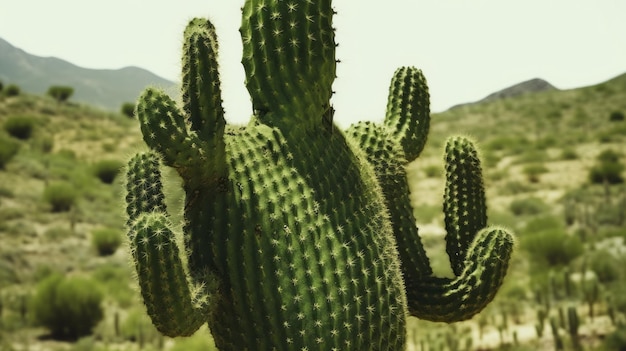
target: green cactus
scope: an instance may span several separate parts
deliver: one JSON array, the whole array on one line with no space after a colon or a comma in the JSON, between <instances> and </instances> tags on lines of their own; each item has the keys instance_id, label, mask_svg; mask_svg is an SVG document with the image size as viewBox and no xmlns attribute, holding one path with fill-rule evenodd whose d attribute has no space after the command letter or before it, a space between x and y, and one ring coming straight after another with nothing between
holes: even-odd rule
<instances>
[{"instance_id":1,"label":"green cactus","mask_svg":"<svg viewBox=\"0 0 626 351\"><path fill-rule=\"evenodd\" d=\"M218 45L214 27L205 19L193 19L185 31L183 53L182 110L161 90L149 88L139 98L136 111L143 137L150 150L130 159L127 172L127 220L130 248L145 305L158 331L169 336L190 335L207 322L219 350L399 350L405 347L407 315L438 321L451 322L470 318L492 300L505 275L513 246L513 237L501 228L486 228L486 207L480 164L472 143L467 138L451 138L445 153L447 183L444 201L448 251L455 278L434 277L418 234L410 202L405 167L421 153L429 127L428 87L421 71L407 66L396 71L391 86L385 123L358 123L343 133L334 126L330 100L336 65L331 1L245 1L241 30L246 83L255 113L245 128L225 124L217 65ZM180 176L185 193L183 233L179 241L165 205L160 172L161 164L175 168Z\"/></svg>"}]
</instances>

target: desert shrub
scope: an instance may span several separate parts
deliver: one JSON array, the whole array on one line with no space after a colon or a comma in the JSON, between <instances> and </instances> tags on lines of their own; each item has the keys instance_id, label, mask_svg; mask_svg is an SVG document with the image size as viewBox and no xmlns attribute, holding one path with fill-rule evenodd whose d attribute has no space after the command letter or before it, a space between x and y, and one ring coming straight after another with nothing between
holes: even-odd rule
<instances>
[{"instance_id":1,"label":"desert shrub","mask_svg":"<svg viewBox=\"0 0 626 351\"><path fill-rule=\"evenodd\" d=\"M504 183L501 191L501 195L515 195L532 191L533 187L526 182L522 182L514 180L508 181Z\"/></svg>"},{"instance_id":2,"label":"desert shrub","mask_svg":"<svg viewBox=\"0 0 626 351\"><path fill-rule=\"evenodd\" d=\"M75 203L77 196L77 194L74 186L68 183L64 182L60 182L48 185L44 190L44 200L52 206L52 212L62 212L69 211Z\"/></svg>"},{"instance_id":3,"label":"desert shrub","mask_svg":"<svg viewBox=\"0 0 626 351\"><path fill-rule=\"evenodd\" d=\"M115 160L103 160L98 162L93 165L93 172L103 183L110 184L115 180L115 178L120 172L123 166L122 162Z\"/></svg>"},{"instance_id":4,"label":"desert shrub","mask_svg":"<svg viewBox=\"0 0 626 351\"><path fill-rule=\"evenodd\" d=\"M528 233L522 237L521 242L522 247L529 253L535 263L547 264L552 267L566 265L583 253L583 245L581 241L578 237L569 235L561 229L550 229L532 233Z\"/></svg>"},{"instance_id":5,"label":"desert shrub","mask_svg":"<svg viewBox=\"0 0 626 351\"><path fill-rule=\"evenodd\" d=\"M619 121L623 121L625 120L625 116L623 112L619 111L614 111L610 113L609 119L610 121L615 122Z\"/></svg>"},{"instance_id":6,"label":"desert shrub","mask_svg":"<svg viewBox=\"0 0 626 351\"><path fill-rule=\"evenodd\" d=\"M623 183L624 180L621 173L624 171L624 166L620 161L620 155L616 152L610 149L606 149L597 156L595 165L591 169L589 175L590 181L595 184L600 184L604 183L613 184Z\"/></svg>"},{"instance_id":7,"label":"desert shrub","mask_svg":"<svg viewBox=\"0 0 626 351\"><path fill-rule=\"evenodd\" d=\"M64 102L68 100L72 95L74 93L74 89L72 87L66 86L52 86L48 88L47 94L59 102Z\"/></svg>"},{"instance_id":8,"label":"desert shrub","mask_svg":"<svg viewBox=\"0 0 626 351\"><path fill-rule=\"evenodd\" d=\"M126 308L132 305L136 302L136 291L128 283L134 280L131 273L131 269L128 265L121 263L117 264L111 263L106 263L96 268L91 277L99 282L108 299L115 301L123 308Z\"/></svg>"},{"instance_id":9,"label":"desert shrub","mask_svg":"<svg viewBox=\"0 0 626 351\"><path fill-rule=\"evenodd\" d=\"M100 228L92 232L92 240L93 244L97 251L100 256L112 255L122 243L122 238L121 234L118 230L110 228Z\"/></svg>"},{"instance_id":10,"label":"desert shrub","mask_svg":"<svg viewBox=\"0 0 626 351\"><path fill-rule=\"evenodd\" d=\"M540 175L547 172L549 170L541 163L535 163L531 164L525 165L522 171L526 176L527 180L532 183L538 183L540 180Z\"/></svg>"},{"instance_id":11,"label":"desert shrub","mask_svg":"<svg viewBox=\"0 0 626 351\"><path fill-rule=\"evenodd\" d=\"M156 329L143 308L133 308L128 313L121 323L120 328L120 333L124 339L132 341L137 341L141 338L144 338L144 341L148 340L152 340L158 337L159 333Z\"/></svg>"},{"instance_id":12,"label":"desert shrub","mask_svg":"<svg viewBox=\"0 0 626 351\"><path fill-rule=\"evenodd\" d=\"M57 338L74 340L82 336L89 335L94 327L103 317L103 310L101 305L103 295L93 281L81 277L66 278L57 274L53 274L39 283L32 301L33 316L36 323L49 329L53 337Z\"/></svg>"},{"instance_id":13,"label":"desert shrub","mask_svg":"<svg viewBox=\"0 0 626 351\"><path fill-rule=\"evenodd\" d=\"M34 127L34 121L30 117L24 116L12 116L6 120L3 127L10 135L16 138L24 140L28 139L31 137Z\"/></svg>"},{"instance_id":14,"label":"desert shrub","mask_svg":"<svg viewBox=\"0 0 626 351\"><path fill-rule=\"evenodd\" d=\"M19 144L16 142L0 135L0 170L5 168L7 164L17 153L19 149Z\"/></svg>"},{"instance_id":15,"label":"desert shrub","mask_svg":"<svg viewBox=\"0 0 626 351\"><path fill-rule=\"evenodd\" d=\"M4 90L4 92L5 96L9 97L16 96L20 95L21 91L21 90L18 85L13 84L9 84Z\"/></svg>"},{"instance_id":16,"label":"desert shrub","mask_svg":"<svg viewBox=\"0 0 626 351\"><path fill-rule=\"evenodd\" d=\"M614 255L604 250L600 250L602 251L597 251L592 254L589 261L591 270L593 270L598 278L599 281L603 283L610 283L616 281L620 278L622 267L622 265Z\"/></svg>"},{"instance_id":17,"label":"desert shrub","mask_svg":"<svg viewBox=\"0 0 626 351\"><path fill-rule=\"evenodd\" d=\"M36 146L38 147L41 152L46 154L51 153L54 147L54 139L52 136L46 135L47 136L43 136L37 140Z\"/></svg>"},{"instance_id":18,"label":"desert shrub","mask_svg":"<svg viewBox=\"0 0 626 351\"><path fill-rule=\"evenodd\" d=\"M617 329L606 337L602 343L602 348L599 350L606 351L616 351L614 350L621 351L626 350L626 328L622 326L622 327Z\"/></svg>"},{"instance_id":19,"label":"desert shrub","mask_svg":"<svg viewBox=\"0 0 626 351\"><path fill-rule=\"evenodd\" d=\"M533 218L527 222L524 228L524 233L531 233L539 232L545 230L551 229L558 230L565 230L564 222L558 217L551 215L546 215Z\"/></svg>"},{"instance_id":20,"label":"desert shrub","mask_svg":"<svg viewBox=\"0 0 626 351\"><path fill-rule=\"evenodd\" d=\"M567 147L569 148L564 148L561 152L560 158L563 160L574 160L578 159L579 156L577 152L572 148Z\"/></svg>"},{"instance_id":21,"label":"desert shrub","mask_svg":"<svg viewBox=\"0 0 626 351\"><path fill-rule=\"evenodd\" d=\"M544 201L538 198L534 197L527 197L525 198L515 199L510 203L509 208L512 213L517 216L530 215L536 215L545 212L548 208Z\"/></svg>"},{"instance_id":22,"label":"desert shrub","mask_svg":"<svg viewBox=\"0 0 626 351\"><path fill-rule=\"evenodd\" d=\"M134 118L135 104L130 102L127 102L122 104L120 112L124 115L130 118Z\"/></svg>"}]
</instances>

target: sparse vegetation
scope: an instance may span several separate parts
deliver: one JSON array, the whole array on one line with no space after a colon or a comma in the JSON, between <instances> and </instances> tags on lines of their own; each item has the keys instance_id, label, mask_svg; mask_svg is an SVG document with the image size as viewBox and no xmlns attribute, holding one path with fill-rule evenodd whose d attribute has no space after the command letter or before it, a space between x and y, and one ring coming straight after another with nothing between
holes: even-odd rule
<instances>
[{"instance_id":1,"label":"sparse vegetation","mask_svg":"<svg viewBox=\"0 0 626 351\"><path fill-rule=\"evenodd\" d=\"M618 122L623 121L625 120L625 116L623 112L619 111L612 111L608 119L613 122Z\"/></svg>"},{"instance_id":2,"label":"sparse vegetation","mask_svg":"<svg viewBox=\"0 0 626 351\"><path fill-rule=\"evenodd\" d=\"M135 104L130 102L125 102L127 103L122 104L121 109L121 113L126 116L130 118L134 118Z\"/></svg>"},{"instance_id":3,"label":"sparse vegetation","mask_svg":"<svg viewBox=\"0 0 626 351\"><path fill-rule=\"evenodd\" d=\"M48 185L44 190L43 197L46 202L51 205L52 212L65 212L70 210L74 205L76 201L77 195L75 188L72 184L65 182L59 182Z\"/></svg>"},{"instance_id":4,"label":"sparse vegetation","mask_svg":"<svg viewBox=\"0 0 626 351\"><path fill-rule=\"evenodd\" d=\"M103 309L102 304L103 296L98 287L94 282L86 278L74 277L65 278L57 274L53 274L42 281L37 287L32 303L33 316L36 324L41 325L49 329L51 334L54 338L75 340L82 336L89 335L98 322L103 318Z\"/></svg>"},{"instance_id":5,"label":"sparse vegetation","mask_svg":"<svg viewBox=\"0 0 626 351\"><path fill-rule=\"evenodd\" d=\"M608 149L601 152L597 157L595 166L592 167L589 174L589 178L592 183L601 184L607 183L610 184L617 184L625 182L622 174L624 167L620 160L621 155L610 149Z\"/></svg>"},{"instance_id":6,"label":"sparse vegetation","mask_svg":"<svg viewBox=\"0 0 626 351\"><path fill-rule=\"evenodd\" d=\"M72 96L74 92L74 88L67 86L52 86L48 88L47 94L60 103L66 101Z\"/></svg>"},{"instance_id":7,"label":"sparse vegetation","mask_svg":"<svg viewBox=\"0 0 626 351\"><path fill-rule=\"evenodd\" d=\"M9 84L4 90L4 95L8 97L11 97L20 95L21 91L20 87L14 84Z\"/></svg>"},{"instance_id":8,"label":"sparse vegetation","mask_svg":"<svg viewBox=\"0 0 626 351\"><path fill-rule=\"evenodd\" d=\"M35 123L31 117L27 116L12 116L7 119L4 123L4 130L12 136L19 139L25 140L30 138L33 132Z\"/></svg>"},{"instance_id":9,"label":"sparse vegetation","mask_svg":"<svg viewBox=\"0 0 626 351\"><path fill-rule=\"evenodd\" d=\"M120 172L124 164L120 161L114 160L103 160L94 164L93 167L94 174L104 183L109 184L113 183L116 177Z\"/></svg>"},{"instance_id":10,"label":"sparse vegetation","mask_svg":"<svg viewBox=\"0 0 626 351\"><path fill-rule=\"evenodd\" d=\"M0 134L0 170L4 170L7 164L17 153L19 149L19 144L16 142Z\"/></svg>"},{"instance_id":11,"label":"sparse vegetation","mask_svg":"<svg viewBox=\"0 0 626 351\"><path fill-rule=\"evenodd\" d=\"M93 244L97 251L100 256L112 255L122 243L122 233L118 230L110 228L101 228L93 231L92 234L92 238Z\"/></svg>"}]
</instances>

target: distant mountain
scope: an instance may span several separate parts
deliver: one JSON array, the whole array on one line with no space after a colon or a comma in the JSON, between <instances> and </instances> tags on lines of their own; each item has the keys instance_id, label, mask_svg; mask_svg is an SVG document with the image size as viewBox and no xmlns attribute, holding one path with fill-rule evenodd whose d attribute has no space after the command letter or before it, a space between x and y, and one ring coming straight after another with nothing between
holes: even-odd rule
<instances>
[{"instance_id":1,"label":"distant mountain","mask_svg":"<svg viewBox=\"0 0 626 351\"><path fill-rule=\"evenodd\" d=\"M539 78L535 78L530 80L519 83L501 90L493 93L482 99L475 102L461 104L451 107L455 108L463 106L497 100L499 99L510 98L529 93L535 93L547 91L558 90L558 89L548 82Z\"/></svg>"},{"instance_id":2,"label":"distant mountain","mask_svg":"<svg viewBox=\"0 0 626 351\"><path fill-rule=\"evenodd\" d=\"M154 85L170 90L174 87L175 83L138 67L127 67L115 70L105 69L86 69L54 57L41 57L30 54L0 38L0 79L5 85L16 84L25 92L36 94L45 94L50 86L55 85L70 86L74 88L74 94L71 98L72 101L78 101L109 110L117 111L124 102L133 102L147 85Z\"/></svg>"}]
</instances>

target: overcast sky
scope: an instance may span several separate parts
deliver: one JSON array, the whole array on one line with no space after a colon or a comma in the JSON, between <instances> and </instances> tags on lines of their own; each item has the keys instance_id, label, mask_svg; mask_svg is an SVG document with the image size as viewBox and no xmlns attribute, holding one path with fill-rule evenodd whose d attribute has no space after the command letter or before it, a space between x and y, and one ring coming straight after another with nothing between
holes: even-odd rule
<instances>
[{"instance_id":1,"label":"overcast sky","mask_svg":"<svg viewBox=\"0 0 626 351\"><path fill-rule=\"evenodd\" d=\"M337 58L341 60L334 88L335 119L344 127L357 120L380 120L384 114L389 81L394 70L400 65L413 65L423 70L429 82L432 111L442 111L455 104L478 100L495 91L538 76L563 89L595 84L626 72L626 0L387 0L383 2L370 0L336 0L334 5L339 14L334 17L338 45ZM127 66L139 66L171 80L179 80L182 33L188 20L195 16L208 17L216 25L221 47L220 60L227 120L239 123L246 122L251 110L248 96L243 84L244 74L240 63L241 47L239 33L241 0L55 0L0 0L0 37L31 54L58 57L86 68L121 68Z\"/></svg>"}]
</instances>

